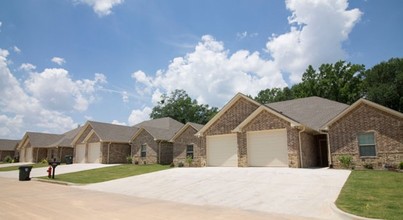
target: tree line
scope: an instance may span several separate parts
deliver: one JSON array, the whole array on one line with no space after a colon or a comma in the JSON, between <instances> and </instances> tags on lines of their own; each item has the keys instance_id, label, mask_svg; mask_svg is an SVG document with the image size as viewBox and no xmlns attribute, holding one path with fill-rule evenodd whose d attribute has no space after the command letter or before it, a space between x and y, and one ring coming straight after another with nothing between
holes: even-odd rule
<instances>
[{"instance_id":1,"label":"tree line","mask_svg":"<svg viewBox=\"0 0 403 220\"><path fill-rule=\"evenodd\" d=\"M367 70L364 65L348 63L345 61L339 61L333 64L322 64L315 70L310 64L302 76L302 81L290 87L278 88L270 88L260 91L257 96L252 98L263 104L313 96L316 96L347 104L351 104L361 98L365 98L369 100L403 113L403 58L393 58L385 62L382 62ZM192 122L203 124L207 123L218 111L218 108L203 104L198 104L197 100L192 99L184 90L175 90L169 95L163 94L160 100L152 110L150 117L154 119L165 117L170 117L183 123Z\"/></svg>"}]
</instances>

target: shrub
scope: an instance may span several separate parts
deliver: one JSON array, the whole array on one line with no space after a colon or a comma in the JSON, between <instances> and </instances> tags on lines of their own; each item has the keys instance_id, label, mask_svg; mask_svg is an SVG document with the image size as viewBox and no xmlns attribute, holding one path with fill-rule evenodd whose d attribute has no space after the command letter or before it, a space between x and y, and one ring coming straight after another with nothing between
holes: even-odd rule
<instances>
[{"instance_id":1,"label":"shrub","mask_svg":"<svg viewBox=\"0 0 403 220\"><path fill-rule=\"evenodd\" d=\"M175 165L173 162L172 162L170 165L171 168L176 166Z\"/></svg>"},{"instance_id":2,"label":"shrub","mask_svg":"<svg viewBox=\"0 0 403 220\"><path fill-rule=\"evenodd\" d=\"M133 163L133 159L129 154L126 158L126 160L128 164L132 164Z\"/></svg>"},{"instance_id":3,"label":"shrub","mask_svg":"<svg viewBox=\"0 0 403 220\"><path fill-rule=\"evenodd\" d=\"M373 169L373 164L367 163L365 165L364 163L364 168L369 169Z\"/></svg>"},{"instance_id":4,"label":"shrub","mask_svg":"<svg viewBox=\"0 0 403 220\"><path fill-rule=\"evenodd\" d=\"M187 156L186 159L186 161L190 168L191 165L192 167L193 158L191 156Z\"/></svg>"},{"instance_id":5,"label":"shrub","mask_svg":"<svg viewBox=\"0 0 403 220\"><path fill-rule=\"evenodd\" d=\"M399 163L399 169L403 170L403 161Z\"/></svg>"},{"instance_id":6,"label":"shrub","mask_svg":"<svg viewBox=\"0 0 403 220\"><path fill-rule=\"evenodd\" d=\"M13 159L12 160L11 156L7 156L2 160L7 163L12 163Z\"/></svg>"},{"instance_id":7,"label":"shrub","mask_svg":"<svg viewBox=\"0 0 403 220\"><path fill-rule=\"evenodd\" d=\"M45 158L43 159L42 159L40 163L43 164L48 164L48 162L46 158Z\"/></svg>"},{"instance_id":8,"label":"shrub","mask_svg":"<svg viewBox=\"0 0 403 220\"><path fill-rule=\"evenodd\" d=\"M338 158L338 159L341 164L343 168L348 169L351 167L353 160L352 156L348 155L343 155Z\"/></svg>"},{"instance_id":9,"label":"shrub","mask_svg":"<svg viewBox=\"0 0 403 220\"><path fill-rule=\"evenodd\" d=\"M183 162L179 162L178 165L178 167L184 167L184 163Z\"/></svg>"}]
</instances>

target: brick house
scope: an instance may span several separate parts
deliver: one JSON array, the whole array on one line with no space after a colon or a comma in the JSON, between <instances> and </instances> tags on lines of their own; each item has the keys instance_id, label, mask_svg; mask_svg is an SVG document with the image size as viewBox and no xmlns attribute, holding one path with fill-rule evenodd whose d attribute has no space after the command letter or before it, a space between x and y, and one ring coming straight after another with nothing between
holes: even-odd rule
<instances>
[{"instance_id":1,"label":"brick house","mask_svg":"<svg viewBox=\"0 0 403 220\"><path fill-rule=\"evenodd\" d=\"M360 99L326 124L322 129L328 133L332 164L336 167L341 167L337 157L344 155L352 155L354 164L357 167L369 166L378 169L388 166L395 165L403 161L403 114L370 101L364 99Z\"/></svg>"},{"instance_id":2,"label":"brick house","mask_svg":"<svg viewBox=\"0 0 403 220\"><path fill-rule=\"evenodd\" d=\"M120 163L127 163L127 158L131 153L131 149L130 140L134 132L138 131L138 128L93 121L87 121L85 125L80 130L71 143L74 149L74 163L101 163L105 164Z\"/></svg>"},{"instance_id":3,"label":"brick house","mask_svg":"<svg viewBox=\"0 0 403 220\"><path fill-rule=\"evenodd\" d=\"M49 161L54 159L63 163L65 163L66 162L65 157L68 155L73 156L74 154L74 149L71 143L80 130L82 128L78 127L63 134L62 134L61 138L55 142L49 145L42 147L47 150L47 160Z\"/></svg>"},{"instance_id":4,"label":"brick house","mask_svg":"<svg viewBox=\"0 0 403 220\"><path fill-rule=\"evenodd\" d=\"M162 118L145 121L135 125L138 129L134 134L131 139L132 144L131 148L133 163L138 164L153 164L157 163L162 164L169 164L173 162L173 144L170 140L183 126L183 124L169 117L164 117L166 118Z\"/></svg>"},{"instance_id":5,"label":"brick house","mask_svg":"<svg viewBox=\"0 0 403 220\"><path fill-rule=\"evenodd\" d=\"M350 106L344 104L318 97L310 97L274 103L263 105L242 94L239 93L234 97L196 134L200 139L201 164L209 166L274 166L297 167L325 167L331 165L337 166L337 155L346 153L354 156L358 162L358 141L353 145L351 141L357 137L357 132L374 131L378 147L377 158L363 158L363 159L375 161L385 157L385 151L389 160L394 163L402 160L402 114L366 100L360 100ZM360 120L365 122L365 127L358 127ZM346 129L347 125L339 126L344 124L358 125L355 127L350 125L350 130Z\"/></svg>"},{"instance_id":6,"label":"brick house","mask_svg":"<svg viewBox=\"0 0 403 220\"><path fill-rule=\"evenodd\" d=\"M9 156L13 159L17 156L16 153L17 155L16 149L20 140L14 140L4 139L0 139L0 161L2 161L8 156Z\"/></svg>"},{"instance_id":7,"label":"brick house","mask_svg":"<svg viewBox=\"0 0 403 220\"><path fill-rule=\"evenodd\" d=\"M60 134L54 134L34 132L26 132L22 139L18 145L17 150L19 153L19 162L31 162L35 163L39 162L44 159L48 159L48 146L50 146L58 141L64 137Z\"/></svg>"},{"instance_id":8,"label":"brick house","mask_svg":"<svg viewBox=\"0 0 403 220\"><path fill-rule=\"evenodd\" d=\"M173 162L177 167L181 163L186 166L205 166L205 164L202 164L202 155L200 149L201 142L199 141L202 140L194 135L205 125L188 122L171 138L170 142L174 143L173 144ZM192 164L188 164L187 158L191 158Z\"/></svg>"}]
</instances>

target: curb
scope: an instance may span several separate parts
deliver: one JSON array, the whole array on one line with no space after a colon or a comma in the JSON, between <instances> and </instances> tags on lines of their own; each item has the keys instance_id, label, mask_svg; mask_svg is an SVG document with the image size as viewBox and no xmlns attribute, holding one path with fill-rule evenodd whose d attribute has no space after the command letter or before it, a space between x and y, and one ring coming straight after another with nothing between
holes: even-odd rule
<instances>
[{"instance_id":1,"label":"curb","mask_svg":"<svg viewBox=\"0 0 403 220\"><path fill-rule=\"evenodd\" d=\"M72 186L82 186L82 184L76 184L68 182L61 181L50 179L49 179L33 178L31 179L36 181L48 183L61 185Z\"/></svg>"},{"instance_id":2,"label":"curb","mask_svg":"<svg viewBox=\"0 0 403 220\"><path fill-rule=\"evenodd\" d=\"M363 217L355 215L345 212L337 207L335 204L336 203L331 203L331 208L337 216L344 220L381 220L383 219L379 219Z\"/></svg>"}]
</instances>

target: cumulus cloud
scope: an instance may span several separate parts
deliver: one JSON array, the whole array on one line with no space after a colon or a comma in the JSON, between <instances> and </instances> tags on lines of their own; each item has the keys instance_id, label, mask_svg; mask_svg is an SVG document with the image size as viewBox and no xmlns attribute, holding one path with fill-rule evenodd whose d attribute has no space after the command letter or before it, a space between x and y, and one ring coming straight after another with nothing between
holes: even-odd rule
<instances>
[{"instance_id":1,"label":"cumulus cloud","mask_svg":"<svg viewBox=\"0 0 403 220\"><path fill-rule=\"evenodd\" d=\"M130 115L128 120L129 124L130 125L134 125L144 121L150 119L149 115L151 114L152 110L150 107L145 107L141 110L133 110Z\"/></svg>"},{"instance_id":2,"label":"cumulus cloud","mask_svg":"<svg viewBox=\"0 0 403 220\"><path fill-rule=\"evenodd\" d=\"M50 60L53 62L59 65L60 66L64 64L65 63L66 63L65 59L60 57L54 57Z\"/></svg>"},{"instance_id":3,"label":"cumulus cloud","mask_svg":"<svg viewBox=\"0 0 403 220\"><path fill-rule=\"evenodd\" d=\"M347 0L330 1L314 0L286 0L286 7L291 13L289 19L290 31L280 35L274 35L269 38L264 51L265 57L256 51L241 50L231 53L224 47L224 43L217 40L212 36L208 35L203 36L194 50L182 57L175 57L167 68L160 69L154 74L147 74L140 70L133 72L132 77L136 82L136 92L141 93L149 93L154 104L161 93L168 93L176 89L184 89L191 97L195 98L201 103L206 103L210 105L220 107L238 92L240 92L254 96L262 89L287 86L287 82L295 83L299 82L304 71L310 65L318 66L323 63L335 62L346 57L346 53L342 47L342 43L346 40L353 27L359 20L362 13L357 9L349 10ZM239 33L239 39L248 36L247 32Z\"/></svg>"},{"instance_id":4,"label":"cumulus cloud","mask_svg":"<svg viewBox=\"0 0 403 220\"><path fill-rule=\"evenodd\" d=\"M21 129L34 128L41 130L50 130L53 132L63 132L76 126L72 118L60 112L45 108L37 98L29 95L24 90L17 79L12 74L8 66L7 56L10 53L6 50L0 49L0 129L1 127L0 135L17 138L21 138L22 133L26 131Z\"/></svg>"},{"instance_id":5,"label":"cumulus cloud","mask_svg":"<svg viewBox=\"0 0 403 220\"><path fill-rule=\"evenodd\" d=\"M20 65L19 69L27 72L30 72L36 69L36 66L30 63L24 63Z\"/></svg>"},{"instance_id":6,"label":"cumulus cloud","mask_svg":"<svg viewBox=\"0 0 403 220\"><path fill-rule=\"evenodd\" d=\"M75 2L85 4L93 8L94 12L100 16L100 17L105 16L111 14L112 10L113 7L120 4L124 2L124 0L75 0Z\"/></svg>"},{"instance_id":7,"label":"cumulus cloud","mask_svg":"<svg viewBox=\"0 0 403 220\"><path fill-rule=\"evenodd\" d=\"M106 83L106 77L102 74L95 74L94 80L87 79L74 81L69 74L67 70L58 68L46 69L40 73L31 73L29 77L25 82L25 86L30 93L34 97L44 106L50 109L61 111L72 111L70 110L85 111L88 107L95 99L94 94L97 88L101 87L102 83Z\"/></svg>"}]
</instances>

